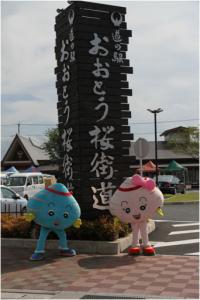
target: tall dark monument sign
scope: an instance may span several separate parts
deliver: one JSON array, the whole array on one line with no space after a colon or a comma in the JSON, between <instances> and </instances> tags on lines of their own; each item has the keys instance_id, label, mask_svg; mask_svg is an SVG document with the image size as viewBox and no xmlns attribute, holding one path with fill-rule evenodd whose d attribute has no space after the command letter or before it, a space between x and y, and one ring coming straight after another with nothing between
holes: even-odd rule
<instances>
[{"instance_id":1,"label":"tall dark monument sign","mask_svg":"<svg viewBox=\"0 0 200 300\"><path fill-rule=\"evenodd\" d=\"M128 88L127 75L133 73L126 55L127 49L131 32L127 27L125 20L126 8L122 7L79 1L75 1L67 8L59 11L56 21L55 29L56 33L56 45L55 49L57 62L57 67L55 71L57 76L58 110L59 130L62 141L62 152L61 175L62 180L74 194L81 207L83 218L94 218L101 213L105 214L109 199L114 191L123 180L122 178L133 175L130 166L135 158L129 156L130 141L133 139L127 119L131 117L127 96L132 96L132 91Z\"/></svg>"}]
</instances>

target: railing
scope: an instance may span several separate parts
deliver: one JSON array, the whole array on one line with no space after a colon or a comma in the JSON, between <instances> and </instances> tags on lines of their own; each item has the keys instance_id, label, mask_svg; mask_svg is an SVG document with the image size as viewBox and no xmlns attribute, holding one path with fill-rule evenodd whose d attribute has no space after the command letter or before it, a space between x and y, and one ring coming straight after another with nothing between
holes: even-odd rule
<instances>
[{"instance_id":1,"label":"railing","mask_svg":"<svg viewBox=\"0 0 200 300\"><path fill-rule=\"evenodd\" d=\"M16 216L22 215L26 212L26 208L21 205L23 204L17 204L1 203L1 214L7 214L9 215Z\"/></svg>"}]
</instances>

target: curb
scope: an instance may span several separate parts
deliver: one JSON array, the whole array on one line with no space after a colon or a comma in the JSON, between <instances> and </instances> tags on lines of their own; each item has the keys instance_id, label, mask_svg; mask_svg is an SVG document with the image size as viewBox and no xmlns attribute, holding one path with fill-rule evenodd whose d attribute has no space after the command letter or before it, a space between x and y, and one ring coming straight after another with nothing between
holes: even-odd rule
<instances>
[{"instance_id":1,"label":"curb","mask_svg":"<svg viewBox=\"0 0 200 300\"><path fill-rule=\"evenodd\" d=\"M132 234L129 234L127 237L121 238L115 241L98 241L76 240L68 240L69 247L75 249L78 253L83 254L94 254L111 255L115 255L119 254L129 247L132 243ZM37 239L31 239L9 238L2 238L1 241L1 246L3 247L24 248L29 248L34 249L36 245L37 241ZM46 243L46 249L56 249L58 246L58 241L56 240L47 240ZM155 228L155 223L152 219L148 223L148 233L154 232Z\"/></svg>"},{"instance_id":2,"label":"curb","mask_svg":"<svg viewBox=\"0 0 200 300\"><path fill-rule=\"evenodd\" d=\"M143 294L137 295L139 294L122 294L124 295L117 293L91 293L81 292L59 291L55 291L53 292L36 290L14 289L5 289L1 290L2 296L1 300L2 299L94 299L96 298L91 298L91 296L96 296L100 299L107 299L106 296L110 298L111 299L183 299L181 298L171 296L165 297L167 296L156 296Z\"/></svg>"},{"instance_id":3,"label":"curb","mask_svg":"<svg viewBox=\"0 0 200 300\"><path fill-rule=\"evenodd\" d=\"M60 292L54 291L56 292L48 291L32 290L22 289L2 289L1 292L1 299L41 299L56 299L56 296L59 295Z\"/></svg>"},{"instance_id":4,"label":"curb","mask_svg":"<svg viewBox=\"0 0 200 300\"><path fill-rule=\"evenodd\" d=\"M179 202L180 201L172 202L164 202L164 206L167 205L174 205L181 204L179 205L190 204L194 204L199 203L199 200L193 200L195 201L191 201Z\"/></svg>"}]
</instances>

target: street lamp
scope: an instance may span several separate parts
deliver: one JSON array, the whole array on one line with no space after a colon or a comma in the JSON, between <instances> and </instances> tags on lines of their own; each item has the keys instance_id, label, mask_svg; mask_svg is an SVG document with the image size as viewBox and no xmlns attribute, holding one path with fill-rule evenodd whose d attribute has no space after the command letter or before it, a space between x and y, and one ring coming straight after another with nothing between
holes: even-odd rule
<instances>
[{"instance_id":1,"label":"street lamp","mask_svg":"<svg viewBox=\"0 0 200 300\"><path fill-rule=\"evenodd\" d=\"M155 136L155 157L156 173L156 185L158 185L158 164L157 149L157 113L159 113L163 111L163 109L159 108L155 110L147 109L148 111L154 114L154 120Z\"/></svg>"}]
</instances>

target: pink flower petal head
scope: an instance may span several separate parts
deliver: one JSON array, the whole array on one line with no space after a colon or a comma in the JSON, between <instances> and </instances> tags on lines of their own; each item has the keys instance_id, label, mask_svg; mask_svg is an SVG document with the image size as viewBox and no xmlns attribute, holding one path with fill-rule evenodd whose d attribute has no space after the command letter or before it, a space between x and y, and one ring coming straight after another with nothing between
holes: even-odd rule
<instances>
[{"instance_id":1,"label":"pink flower petal head","mask_svg":"<svg viewBox=\"0 0 200 300\"><path fill-rule=\"evenodd\" d=\"M137 175L133 175L132 178L132 182L134 186L143 186L143 178L139 175L135 174Z\"/></svg>"},{"instance_id":2,"label":"pink flower petal head","mask_svg":"<svg viewBox=\"0 0 200 300\"><path fill-rule=\"evenodd\" d=\"M152 191L156 186L155 181L153 179L149 178L146 180L145 188L149 190L150 191Z\"/></svg>"},{"instance_id":3,"label":"pink flower petal head","mask_svg":"<svg viewBox=\"0 0 200 300\"><path fill-rule=\"evenodd\" d=\"M140 186L150 191L152 191L156 186L155 182L154 180L150 178L146 178L142 177L139 175L136 175L132 176L132 182L134 186Z\"/></svg>"}]
</instances>

